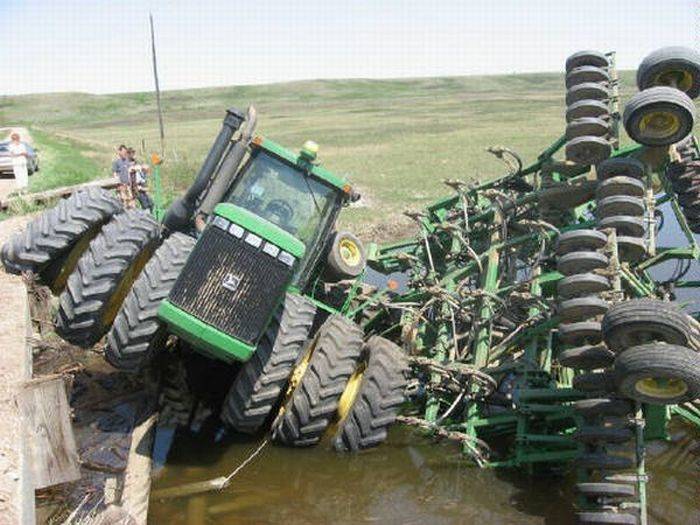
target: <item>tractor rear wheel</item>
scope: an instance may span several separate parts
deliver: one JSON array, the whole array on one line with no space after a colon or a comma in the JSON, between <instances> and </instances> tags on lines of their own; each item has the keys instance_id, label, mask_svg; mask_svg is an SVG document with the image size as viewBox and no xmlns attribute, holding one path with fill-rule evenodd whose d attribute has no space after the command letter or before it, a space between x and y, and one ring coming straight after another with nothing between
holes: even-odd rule
<instances>
[{"instance_id":1,"label":"tractor rear wheel","mask_svg":"<svg viewBox=\"0 0 700 525\"><path fill-rule=\"evenodd\" d=\"M695 120L696 111L693 101L684 93L674 88L664 87L653 87L638 93L632 97L625 107L623 114L623 124L630 138L642 145L651 146L667 146L675 143L688 136L692 131Z\"/></svg>"},{"instance_id":2,"label":"tractor rear wheel","mask_svg":"<svg viewBox=\"0 0 700 525\"><path fill-rule=\"evenodd\" d=\"M168 295L195 244L195 239L182 233L176 232L171 235L155 252L135 282L119 311L108 334L105 355L106 360L118 369L136 372L151 360L163 345L167 336L167 330L159 320L157 313L159 305Z\"/></svg>"},{"instance_id":3,"label":"tractor rear wheel","mask_svg":"<svg viewBox=\"0 0 700 525\"><path fill-rule=\"evenodd\" d=\"M356 451L376 446L386 440L388 427L393 423L405 399L404 394L407 382L406 377L407 363L401 349L393 343L379 336L372 336L364 346L365 358L349 381L339 401L337 431L333 439L333 447L338 451Z\"/></svg>"},{"instance_id":4,"label":"tractor rear wheel","mask_svg":"<svg viewBox=\"0 0 700 525\"><path fill-rule=\"evenodd\" d=\"M137 210L130 210L114 217L92 241L68 279L67 286L60 296L59 309L55 319L56 331L66 341L86 348L96 343L109 329L132 285L160 242L160 225L150 214Z\"/></svg>"},{"instance_id":5,"label":"tractor rear wheel","mask_svg":"<svg viewBox=\"0 0 700 525\"><path fill-rule=\"evenodd\" d=\"M317 308L307 299L299 295L288 293L284 303L276 313L249 361L244 364L234 380L224 402L221 415L222 420L238 432L251 434L257 432L263 425L284 392L293 368L305 343L309 337Z\"/></svg>"},{"instance_id":6,"label":"tractor rear wheel","mask_svg":"<svg viewBox=\"0 0 700 525\"><path fill-rule=\"evenodd\" d=\"M619 393L640 402L658 405L680 404L700 397L700 353L683 346L654 343L629 348L616 357L614 367L615 379Z\"/></svg>"},{"instance_id":7,"label":"tractor rear wheel","mask_svg":"<svg viewBox=\"0 0 700 525\"><path fill-rule=\"evenodd\" d=\"M24 231L15 234L3 245L0 257L7 271L14 274L29 271L38 274L42 283L50 287L54 293L60 293L65 286L66 281L78 260L92 239L113 216L124 211L121 203L109 192L100 188L89 188L74 193L50 209L45 211L29 223Z\"/></svg>"},{"instance_id":8,"label":"tractor rear wheel","mask_svg":"<svg viewBox=\"0 0 700 525\"><path fill-rule=\"evenodd\" d=\"M333 315L326 320L312 341L308 344L290 378L287 394L272 429L273 439L285 445L301 447L316 445L336 416L339 401L349 379L355 371L362 348L362 330L354 323L339 315Z\"/></svg>"}]
</instances>

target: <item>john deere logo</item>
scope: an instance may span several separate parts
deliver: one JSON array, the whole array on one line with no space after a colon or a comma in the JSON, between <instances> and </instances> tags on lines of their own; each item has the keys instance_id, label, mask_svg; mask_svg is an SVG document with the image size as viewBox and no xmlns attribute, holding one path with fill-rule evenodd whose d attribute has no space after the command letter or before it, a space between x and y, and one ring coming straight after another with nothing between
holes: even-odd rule
<instances>
[{"instance_id":1,"label":"john deere logo","mask_svg":"<svg viewBox=\"0 0 700 525\"><path fill-rule=\"evenodd\" d=\"M239 286L242 280L240 276L229 273L223 278L222 282L222 286L230 291L235 292Z\"/></svg>"}]
</instances>

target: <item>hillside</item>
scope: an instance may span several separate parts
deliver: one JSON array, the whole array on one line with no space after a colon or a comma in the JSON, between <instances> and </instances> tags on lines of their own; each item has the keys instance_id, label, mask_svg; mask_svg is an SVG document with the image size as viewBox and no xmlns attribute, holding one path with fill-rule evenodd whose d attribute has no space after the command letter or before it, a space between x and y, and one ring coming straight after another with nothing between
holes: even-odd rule
<instances>
[{"instance_id":1,"label":"hillside","mask_svg":"<svg viewBox=\"0 0 700 525\"><path fill-rule=\"evenodd\" d=\"M536 74L396 80L309 81L269 85L166 91L163 98L166 132L166 162L164 169L167 190L172 194L187 186L217 132L226 107L235 106L243 108L252 103L258 108L258 131L295 150L308 138L321 145L320 158L327 168L350 177L363 194L365 205L350 210L347 219L352 223L373 223L398 218L403 210L419 208L446 191L440 180L450 177L474 181L499 174L500 166L484 149L492 144L508 145L529 161L564 132L564 91L562 74ZM114 146L123 142L150 151L158 146L154 96L150 93L103 95L63 93L0 98L0 122L27 126L39 132L40 146L52 151L57 144L63 152L74 148L80 156L80 178L85 178L83 159L89 161L97 177L106 175ZM53 180L66 181L69 177L45 171L32 184L43 188ZM628 96L635 90L632 72L622 73L623 95ZM61 163L53 171L64 169Z\"/></svg>"}]
</instances>

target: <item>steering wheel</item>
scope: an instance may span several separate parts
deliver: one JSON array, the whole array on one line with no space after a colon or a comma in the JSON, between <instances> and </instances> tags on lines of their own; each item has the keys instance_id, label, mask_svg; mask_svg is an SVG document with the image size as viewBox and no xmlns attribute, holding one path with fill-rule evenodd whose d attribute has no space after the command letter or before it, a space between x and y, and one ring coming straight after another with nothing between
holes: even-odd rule
<instances>
[{"instance_id":1,"label":"steering wheel","mask_svg":"<svg viewBox=\"0 0 700 525\"><path fill-rule=\"evenodd\" d=\"M266 205L265 209L265 213L269 214L273 214L279 217L280 221L286 224L290 223L292 218L294 215L294 211L289 203L281 199L273 199Z\"/></svg>"}]
</instances>

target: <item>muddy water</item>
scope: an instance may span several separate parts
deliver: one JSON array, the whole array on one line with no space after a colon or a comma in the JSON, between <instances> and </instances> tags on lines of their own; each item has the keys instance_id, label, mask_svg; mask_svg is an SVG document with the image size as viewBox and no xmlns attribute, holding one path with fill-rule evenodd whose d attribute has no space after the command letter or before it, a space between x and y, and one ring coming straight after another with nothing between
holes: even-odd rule
<instances>
[{"instance_id":1,"label":"muddy water","mask_svg":"<svg viewBox=\"0 0 700 525\"><path fill-rule=\"evenodd\" d=\"M172 499L151 498L149 522L160 524L343 524L366 523L397 524L539 524L556 525L573 523L571 507L573 482L570 475L542 474L478 469L462 458L454 444L434 442L409 429L397 427L392 430L389 441L379 448L355 456L339 455L324 448L294 450L268 445L258 457L236 477L228 489L195 497ZM700 429L675 419L670 426L670 441L650 443L648 447L648 471L651 479L648 489L649 524L670 525L700 525ZM258 445L259 441L253 440L215 444L184 435L178 437L167 464L154 484L153 491L230 474ZM677 223L665 206L666 221L660 235L659 246L685 245ZM677 290L677 299L690 311L700 310L700 297L696 290ZM666 263L654 273L658 280L670 279L678 269L675 263ZM700 264L694 262L684 278L688 280L700 279Z\"/></svg>"},{"instance_id":2,"label":"muddy water","mask_svg":"<svg viewBox=\"0 0 700 525\"><path fill-rule=\"evenodd\" d=\"M520 474L511 472L477 469L461 458L455 444L435 443L408 429L394 428L388 442L378 448L356 456L338 455L324 448L293 450L270 445L236 477L227 490L194 497L163 500L152 497L149 522L160 524L340 524L363 523L401 524L572 524L571 501L572 480L569 476ZM652 443L649 448L649 470L652 480L649 487L651 524L700 524L700 431L681 422L672 424L672 441ZM153 491L195 481L201 481L229 473L257 447L255 439L221 445L205 444L182 435L176 442L168 463L154 484Z\"/></svg>"}]
</instances>

